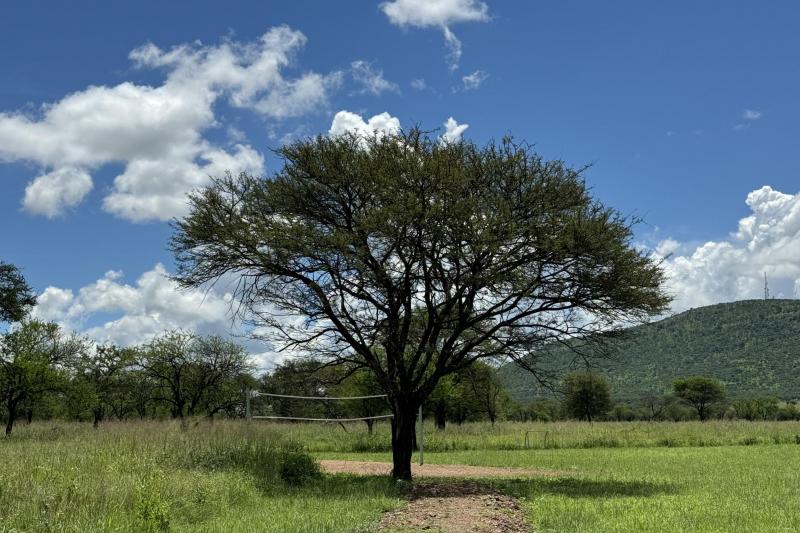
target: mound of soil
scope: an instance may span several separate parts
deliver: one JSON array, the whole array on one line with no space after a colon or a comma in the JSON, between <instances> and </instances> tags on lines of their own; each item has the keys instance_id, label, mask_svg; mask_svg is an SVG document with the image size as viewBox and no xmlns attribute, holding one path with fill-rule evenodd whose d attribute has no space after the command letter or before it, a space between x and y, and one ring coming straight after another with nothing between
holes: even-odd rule
<instances>
[{"instance_id":1,"label":"mound of soil","mask_svg":"<svg viewBox=\"0 0 800 533\"><path fill-rule=\"evenodd\" d=\"M411 499L408 504L384 515L377 528L377 532L435 531L459 533L463 532L488 533L527 533L531 530L517 501L509 496L497 493L485 486L472 482L456 482L416 484L412 490Z\"/></svg>"}]
</instances>

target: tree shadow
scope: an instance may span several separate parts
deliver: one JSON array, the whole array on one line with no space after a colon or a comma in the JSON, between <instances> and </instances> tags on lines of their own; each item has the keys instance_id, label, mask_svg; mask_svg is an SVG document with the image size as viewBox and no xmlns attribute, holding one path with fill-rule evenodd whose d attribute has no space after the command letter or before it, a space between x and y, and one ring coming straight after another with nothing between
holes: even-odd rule
<instances>
[{"instance_id":1,"label":"tree shadow","mask_svg":"<svg viewBox=\"0 0 800 533\"><path fill-rule=\"evenodd\" d=\"M378 491L388 496L399 496L412 498L427 497L455 497L473 495L503 494L515 497L529 498L547 494L558 495L574 498L595 498L650 497L662 494L674 494L679 492L678 486L668 483L628 480L597 480L573 477L558 478L478 479L450 478L421 478L411 483L393 481L389 476L340 474L325 474L319 491L335 498L337 490L349 493L364 491L374 495Z\"/></svg>"},{"instance_id":2,"label":"tree shadow","mask_svg":"<svg viewBox=\"0 0 800 533\"><path fill-rule=\"evenodd\" d=\"M650 497L662 494L674 494L680 491L675 484L630 480L601 480L569 477L567 478L548 478L507 480L491 482L504 493L518 497L529 497L544 494L559 495L574 498L608 498L631 497Z\"/></svg>"}]
</instances>

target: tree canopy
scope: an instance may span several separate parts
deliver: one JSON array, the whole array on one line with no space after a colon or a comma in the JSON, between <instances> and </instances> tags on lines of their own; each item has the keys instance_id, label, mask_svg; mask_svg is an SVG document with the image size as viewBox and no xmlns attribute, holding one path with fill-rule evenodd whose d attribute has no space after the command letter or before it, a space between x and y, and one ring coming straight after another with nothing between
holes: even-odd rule
<instances>
[{"instance_id":1,"label":"tree canopy","mask_svg":"<svg viewBox=\"0 0 800 533\"><path fill-rule=\"evenodd\" d=\"M36 300L35 295L17 267L11 264L0 261L0 322L16 322L21 321L35 304Z\"/></svg>"},{"instance_id":2,"label":"tree canopy","mask_svg":"<svg viewBox=\"0 0 800 533\"><path fill-rule=\"evenodd\" d=\"M675 393L679 397L694 408L695 408L701 421L705 421L708 415L708 410L710 406L721 401L725 398L726 393L724 384L713 378L701 376L694 376L675 380L673 384Z\"/></svg>"},{"instance_id":3,"label":"tree canopy","mask_svg":"<svg viewBox=\"0 0 800 533\"><path fill-rule=\"evenodd\" d=\"M631 221L592 197L580 172L559 161L546 161L527 146L508 138L480 147L468 141L441 142L417 130L393 135L320 137L295 142L277 150L285 165L274 177L225 176L190 197L190 214L177 222L171 243L178 265L177 279L184 287L197 287L223 279L234 279L239 316L254 325L254 331L280 349L326 357L330 362L367 367L385 392L393 411L394 476L409 478L415 412L443 378L483 358L510 357L535 372L538 366L525 356L542 343L589 335L663 311L669 301L662 289L663 271L653 258L631 245Z\"/></svg>"}]
</instances>

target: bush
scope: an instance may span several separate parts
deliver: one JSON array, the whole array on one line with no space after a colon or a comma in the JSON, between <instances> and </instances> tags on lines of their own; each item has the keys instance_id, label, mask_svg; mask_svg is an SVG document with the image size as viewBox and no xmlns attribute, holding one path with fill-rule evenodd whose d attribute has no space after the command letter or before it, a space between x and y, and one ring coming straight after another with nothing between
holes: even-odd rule
<instances>
[{"instance_id":1,"label":"bush","mask_svg":"<svg viewBox=\"0 0 800 533\"><path fill-rule=\"evenodd\" d=\"M293 486L302 485L306 483L321 478L321 473L319 465L312 457L305 453L295 451L293 452L284 452L280 469L280 477L286 483Z\"/></svg>"}]
</instances>

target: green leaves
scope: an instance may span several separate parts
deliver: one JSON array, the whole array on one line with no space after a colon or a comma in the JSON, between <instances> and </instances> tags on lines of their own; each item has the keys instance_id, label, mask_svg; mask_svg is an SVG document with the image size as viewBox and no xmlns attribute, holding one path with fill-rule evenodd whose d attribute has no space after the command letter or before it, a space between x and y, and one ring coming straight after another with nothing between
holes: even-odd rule
<instances>
[{"instance_id":1,"label":"green leaves","mask_svg":"<svg viewBox=\"0 0 800 533\"><path fill-rule=\"evenodd\" d=\"M0 261L0 322L15 322L20 321L25 317L36 302L35 295L16 266Z\"/></svg>"}]
</instances>

